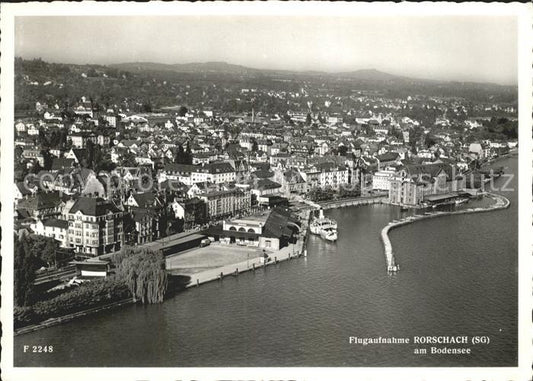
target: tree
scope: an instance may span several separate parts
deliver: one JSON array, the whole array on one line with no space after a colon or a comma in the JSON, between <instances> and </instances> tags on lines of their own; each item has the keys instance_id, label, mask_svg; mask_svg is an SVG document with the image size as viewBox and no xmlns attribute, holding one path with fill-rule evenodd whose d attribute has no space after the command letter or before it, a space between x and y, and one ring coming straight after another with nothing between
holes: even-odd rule
<instances>
[{"instance_id":1,"label":"tree","mask_svg":"<svg viewBox=\"0 0 533 381\"><path fill-rule=\"evenodd\" d=\"M341 156L346 156L348 149L346 146L342 145L341 144L338 148L338 154Z\"/></svg>"},{"instance_id":2,"label":"tree","mask_svg":"<svg viewBox=\"0 0 533 381\"><path fill-rule=\"evenodd\" d=\"M117 266L117 276L126 283L135 301L139 300L143 303L159 303L163 301L168 283L167 273L165 267L165 259L161 252L142 249L137 249L129 247L124 247L115 259Z\"/></svg>"},{"instance_id":3,"label":"tree","mask_svg":"<svg viewBox=\"0 0 533 381\"><path fill-rule=\"evenodd\" d=\"M38 134L39 140L42 146L48 148L50 145L46 134L43 127L40 127L38 131Z\"/></svg>"},{"instance_id":4,"label":"tree","mask_svg":"<svg viewBox=\"0 0 533 381\"><path fill-rule=\"evenodd\" d=\"M309 126L312 124L312 118L310 113L307 113L306 120L306 125Z\"/></svg>"},{"instance_id":5,"label":"tree","mask_svg":"<svg viewBox=\"0 0 533 381\"><path fill-rule=\"evenodd\" d=\"M93 163L94 171L97 173L101 171L105 171L109 172L116 168L116 165L111 160L110 154L108 150L103 150L99 144L95 146Z\"/></svg>"},{"instance_id":6,"label":"tree","mask_svg":"<svg viewBox=\"0 0 533 381\"><path fill-rule=\"evenodd\" d=\"M45 150L41 150L41 154L43 157L44 164L43 162L43 168L48 171L49 170L52 168L52 164L53 158L48 149L43 149Z\"/></svg>"},{"instance_id":7,"label":"tree","mask_svg":"<svg viewBox=\"0 0 533 381\"><path fill-rule=\"evenodd\" d=\"M46 264L49 268L56 265L56 252L58 248L58 243L54 239L50 237L40 236L34 236L28 240L29 245L29 249L32 253L36 253L36 258L40 261L39 266Z\"/></svg>"},{"instance_id":8,"label":"tree","mask_svg":"<svg viewBox=\"0 0 533 381\"><path fill-rule=\"evenodd\" d=\"M88 168L93 169L94 159L95 153L95 149L96 151L95 145L92 140L88 139L87 142L86 146L87 152L87 162L85 166Z\"/></svg>"},{"instance_id":9,"label":"tree","mask_svg":"<svg viewBox=\"0 0 533 381\"><path fill-rule=\"evenodd\" d=\"M183 106L181 106L178 110L178 116L182 117L186 115L188 111L187 107Z\"/></svg>"},{"instance_id":10,"label":"tree","mask_svg":"<svg viewBox=\"0 0 533 381\"><path fill-rule=\"evenodd\" d=\"M39 267L39 262L31 250L25 236L22 236L20 241L16 236L14 240L15 244L14 251L15 256L14 261L14 297L16 305L21 306L27 306L33 304L35 300L35 290L34 281L36 276L35 272Z\"/></svg>"},{"instance_id":11,"label":"tree","mask_svg":"<svg viewBox=\"0 0 533 381\"><path fill-rule=\"evenodd\" d=\"M174 161L175 163L180 164L192 164L192 155L189 140L186 144L186 148L184 151L183 145L179 145L176 154Z\"/></svg>"},{"instance_id":12,"label":"tree","mask_svg":"<svg viewBox=\"0 0 533 381\"><path fill-rule=\"evenodd\" d=\"M428 134L425 140L425 144L428 149L437 143L435 137L432 135L430 135Z\"/></svg>"},{"instance_id":13,"label":"tree","mask_svg":"<svg viewBox=\"0 0 533 381\"><path fill-rule=\"evenodd\" d=\"M23 181L23 180L29 173L29 171L27 167L27 162L24 160L16 160L14 164L14 168L15 180L18 181Z\"/></svg>"},{"instance_id":14,"label":"tree","mask_svg":"<svg viewBox=\"0 0 533 381\"><path fill-rule=\"evenodd\" d=\"M185 159L184 154L184 150L182 145L178 145L178 146L174 160L175 163L180 164L184 164Z\"/></svg>"},{"instance_id":15,"label":"tree","mask_svg":"<svg viewBox=\"0 0 533 381\"><path fill-rule=\"evenodd\" d=\"M135 228L135 221L134 221L131 213L125 213L123 223L123 227L125 240L127 245L135 245L137 242L138 237L138 233L136 229Z\"/></svg>"},{"instance_id":16,"label":"tree","mask_svg":"<svg viewBox=\"0 0 533 381\"><path fill-rule=\"evenodd\" d=\"M143 103L141 107L141 112L146 113L151 113L152 111L152 106L149 102L147 103Z\"/></svg>"},{"instance_id":17,"label":"tree","mask_svg":"<svg viewBox=\"0 0 533 381\"><path fill-rule=\"evenodd\" d=\"M193 159L190 145L190 141L187 141L185 153L185 164L192 164Z\"/></svg>"}]
</instances>

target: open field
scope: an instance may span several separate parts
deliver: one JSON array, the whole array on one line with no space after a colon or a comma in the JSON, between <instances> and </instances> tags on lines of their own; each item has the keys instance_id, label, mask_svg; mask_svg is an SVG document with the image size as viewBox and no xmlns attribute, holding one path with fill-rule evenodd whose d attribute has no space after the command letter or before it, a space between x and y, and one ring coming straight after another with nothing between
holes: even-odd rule
<instances>
[{"instance_id":1,"label":"open field","mask_svg":"<svg viewBox=\"0 0 533 381\"><path fill-rule=\"evenodd\" d=\"M214 243L208 246L191 250L183 254L166 257L166 266L167 270L178 270L182 274L192 274L212 268L217 268L232 264L254 259L262 256L262 250L257 248L236 246L237 245L226 246L218 243Z\"/></svg>"}]
</instances>

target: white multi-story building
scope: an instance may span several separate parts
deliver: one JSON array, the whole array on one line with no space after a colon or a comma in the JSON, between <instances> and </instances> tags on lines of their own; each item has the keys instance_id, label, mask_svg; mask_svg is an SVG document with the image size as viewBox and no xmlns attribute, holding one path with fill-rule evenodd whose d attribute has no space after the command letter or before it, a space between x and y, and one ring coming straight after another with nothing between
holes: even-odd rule
<instances>
[{"instance_id":1,"label":"white multi-story building","mask_svg":"<svg viewBox=\"0 0 533 381\"><path fill-rule=\"evenodd\" d=\"M333 163L321 163L313 166L304 171L300 171L300 173L306 182L309 188L316 187L330 187L337 190L341 184L349 184L349 172L347 167L343 166L339 166Z\"/></svg>"},{"instance_id":2,"label":"white multi-story building","mask_svg":"<svg viewBox=\"0 0 533 381\"><path fill-rule=\"evenodd\" d=\"M68 221L52 218L53 219L41 220L39 218L36 222L31 224L30 227L35 234L39 235L53 238L59 242L60 247L68 247Z\"/></svg>"},{"instance_id":3,"label":"white multi-story building","mask_svg":"<svg viewBox=\"0 0 533 381\"><path fill-rule=\"evenodd\" d=\"M387 169L385 170L378 171L373 175L372 180L372 186L374 190L390 190L390 184L391 180L396 173L393 169Z\"/></svg>"},{"instance_id":4,"label":"white multi-story building","mask_svg":"<svg viewBox=\"0 0 533 381\"><path fill-rule=\"evenodd\" d=\"M218 163L213 163L202 166L196 166L191 175L191 179L192 183L205 182L210 182L216 184L220 184L227 183L235 181L236 177L236 172L230 163L224 162Z\"/></svg>"},{"instance_id":5,"label":"white multi-story building","mask_svg":"<svg viewBox=\"0 0 533 381\"><path fill-rule=\"evenodd\" d=\"M109 115L109 114L104 116L104 120L107 121L108 125L111 127L115 128L117 123L117 117L114 115Z\"/></svg>"},{"instance_id":6,"label":"white multi-story building","mask_svg":"<svg viewBox=\"0 0 533 381\"><path fill-rule=\"evenodd\" d=\"M212 163L200 166L200 165L168 164L160 175L158 180L161 182L167 179L180 181L186 185L191 185L197 183L209 182L216 184L230 183L236 180L236 171L229 162L220 162L218 163Z\"/></svg>"},{"instance_id":7,"label":"white multi-story building","mask_svg":"<svg viewBox=\"0 0 533 381\"><path fill-rule=\"evenodd\" d=\"M237 212L249 210L251 206L251 194L248 190L234 189L229 190L215 191L200 195L200 198L207 204L207 218L228 216L237 213Z\"/></svg>"},{"instance_id":8,"label":"white multi-story building","mask_svg":"<svg viewBox=\"0 0 533 381\"><path fill-rule=\"evenodd\" d=\"M124 242L123 221L123 212L118 209L112 202L100 199L84 197L80 197L66 212L64 216L68 222L68 247L74 248L79 252L94 256L116 251L122 247Z\"/></svg>"}]
</instances>

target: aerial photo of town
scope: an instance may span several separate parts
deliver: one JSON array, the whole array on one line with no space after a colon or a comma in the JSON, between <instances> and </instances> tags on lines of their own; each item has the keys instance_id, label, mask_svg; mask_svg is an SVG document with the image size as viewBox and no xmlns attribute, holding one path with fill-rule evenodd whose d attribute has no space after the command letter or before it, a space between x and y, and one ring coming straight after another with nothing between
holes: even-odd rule
<instances>
[{"instance_id":1,"label":"aerial photo of town","mask_svg":"<svg viewBox=\"0 0 533 381\"><path fill-rule=\"evenodd\" d=\"M291 66L258 66L236 56L229 62L213 53L197 60L181 58L179 48L165 61L147 53L121 57L122 46L107 49L108 61L95 48L78 60L68 55L47 56L28 42L16 48L14 64L14 180L3 187L14 189L14 353L16 366L516 366L517 361L518 97L516 71L503 79L448 77L371 66L331 69L325 64L300 70ZM416 335L477 335L490 337L491 345L474 347L452 344L423 349L439 355L419 356ZM17 39L41 41L39 29L78 31L67 18L18 18ZM85 34L112 27L104 20L99 24L81 16ZM394 337L412 338L409 345L379 345ZM503 44L516 44L516 37L502 29ZM491 46L476 46L488 58L496 59ZM448 19L450 28L462 28L463 20ZM489 25L493 21L480 18L470 22ZM504 26L515 23L511 18L497 21ZM39 354L25 353L37 344ZM186 53L200 41L182 47ZM176 16L174 25L188 24Z\"/></svg>"}]
</instances>

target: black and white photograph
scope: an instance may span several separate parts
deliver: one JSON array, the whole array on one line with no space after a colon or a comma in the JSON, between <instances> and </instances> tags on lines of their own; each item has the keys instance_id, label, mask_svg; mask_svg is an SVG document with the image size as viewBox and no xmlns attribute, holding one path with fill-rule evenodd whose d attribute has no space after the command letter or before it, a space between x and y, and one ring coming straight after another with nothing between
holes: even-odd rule
<instances>
[{"instance_id":1,"label":"black and white photograph","mask_svg":"<svg viewBox=\"0 0 533 381\"><path fill-rule=\"evenodd\" d=\"M365 4L296 2L128 3L51 3L1 4L1 69L2 379L87 380L115 378L129 380L350 380L397 376L413 380L525 380L531 377L532 241L532 5L516 3Z\"/></svg>"}]
</instances>

